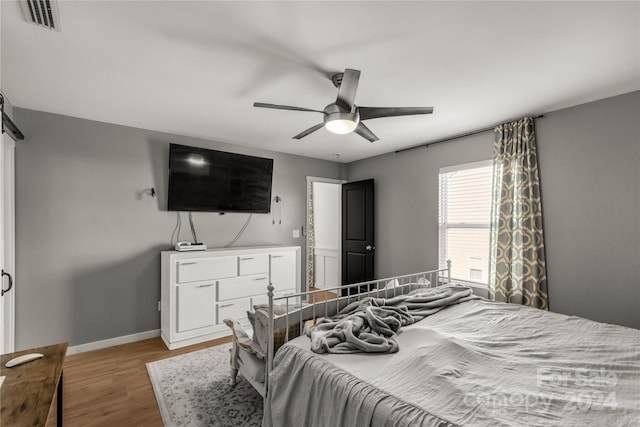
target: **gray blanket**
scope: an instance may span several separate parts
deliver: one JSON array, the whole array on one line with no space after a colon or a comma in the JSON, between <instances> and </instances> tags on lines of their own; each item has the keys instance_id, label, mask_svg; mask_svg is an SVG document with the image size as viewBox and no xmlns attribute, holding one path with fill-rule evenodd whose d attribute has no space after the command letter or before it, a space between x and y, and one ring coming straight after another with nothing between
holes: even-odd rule
<instances>
[{"instance_id":1,"label":"gray blanket","mask_svg":"<svg viewBox=\"0 0 640 427\"><path fill-rule=\"evenodd\" d=\"M351 303L336 315L330 318L321 320L318 324L310 328L307 333L311 340L311 350L316 353L396 353L399 349L396 337L401 328L414 323L448 306L477 298L469 287L457 285L451 285L435 288L418 290L406 295L402 295L388 299L368 297Z\"/></svg>"}]
</instances>

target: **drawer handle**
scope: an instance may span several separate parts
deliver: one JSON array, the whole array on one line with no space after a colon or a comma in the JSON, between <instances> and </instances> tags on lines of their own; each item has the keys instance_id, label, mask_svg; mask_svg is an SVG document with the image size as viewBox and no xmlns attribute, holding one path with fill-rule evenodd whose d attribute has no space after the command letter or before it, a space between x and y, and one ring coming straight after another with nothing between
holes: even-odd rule
<instances>
[{"instance_id":1,"label":"drawer handle","mask_svg":"<svg viewBox=\"0 0 640 427\"><path fill-rule=\"evenodd\" d=\"M245 258L240 258L242 261L251 260L255 259L253 258L255 257L243 257Z\"/></svg>"},{"instance_id":2,"label":"drawer handle","mask_svg":"<svg viewBox=\"0 0 640 427\"><path fill-rule=\"evenodd\" d=\"M229 304L219 305L219 308L224 308L229 307L235 305L233 303Z\"/></svg>"},{"instance_id":3,"label":"drawer handle","mask_svg":"<svg viewBox=\"0 0 640 427\"><path fill-rule=\"evenodd\" d=\"M196 288L202 288L214 286L213 282L212 284L205 284L196 286Z\"/></svg>"},{"instance_id":4,"label":"drawer handle","mask_svg":"<svg viewBox=\"0 0 640 427\"><path fill-rule=\"evenodd\" d=\"M259 278L255 278L252 280L256 281L260 281L268 279L265 277L260 277Z\"/></svg>"},{"instance_id":5,"label":"drawer handle","mask_svg":"<svg viewBox=\"0 0 640 427\"><path fill-rule=\"evenodd\" d=\"M181 267L183 265L193 265L198 263L194 261L195 262L180 262Z\"/></svg>"},{"instance_id":6,"label":"drawer handle","mask_svg":"<svg viewBox=\"0 0 640 427\"><path fill-rule=\"evenodd\" d=\"M273 255L270 257L275 258L281 258L284 256L282 255Z\"/></svg>"}]
</instances>

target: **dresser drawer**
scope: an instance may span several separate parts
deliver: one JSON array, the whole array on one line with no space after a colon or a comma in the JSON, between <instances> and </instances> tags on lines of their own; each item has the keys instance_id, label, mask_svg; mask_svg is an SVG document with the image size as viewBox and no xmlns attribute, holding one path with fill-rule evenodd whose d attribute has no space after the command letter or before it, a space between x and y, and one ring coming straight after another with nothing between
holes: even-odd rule
<instances>
[{"instance_id":1,"label":"dresser drawer","mask_svg":"<svg viewBox=\"0 0 640 427\"><path fill-rule=\"evenodd\" d=\"M217 308L217 323L220 324L225 319L232 319L238 321L242 321L247 318L247 312L250 308L250 303L249 299L240 299L242 300L224 302L218 303Z\"/></svg>"},{"instance_id":2,"label":"dresser drawer","mask_svg":"<svg viewBox=\"0 0 640 427\"><path fill-rule=\"evenodd\" d=\"M240 276L252 275L262 273L268 273L269 269L269 254L255 254L253 255L238 256L238 270Z\"/></svg>"},{"instance_id":3,"label":"dresser drawer","mask_svg":"<svg viewBox=\"0 0 640 427\"><path fill-rule=\"evenodd\" d=\"M268 275L265 273L249 276L243 276L235 278L224 279L218 280L218 296L217 300L220 301L248 297L266 293L268 284Z\"/></svg>"},{"instance_id":4,"label":"dresser drawer","mask_svg":"<svg viewBox=\"0 0 640 427\"><path fill-rule=\"evenodd\" d=\"M214 258L198 258L179 260L177 262L177 282L180 283L219 279L232 277L236 277L237 273L237 257L216 257Z\"/></svg>"}]
</instances>

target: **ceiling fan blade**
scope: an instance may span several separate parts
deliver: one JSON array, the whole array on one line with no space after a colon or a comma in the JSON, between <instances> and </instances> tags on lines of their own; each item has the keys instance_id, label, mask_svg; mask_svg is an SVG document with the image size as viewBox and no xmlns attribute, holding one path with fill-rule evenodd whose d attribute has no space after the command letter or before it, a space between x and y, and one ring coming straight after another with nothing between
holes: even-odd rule
<instances>
[{"instance_id":1,"label":"ceiling fan blade","mask_svg":"<svg viewBox=\"0 0 640 427\"><path fill-rule=\"evenodd\" d=\"M336 103L341 104L351 109L354 104L356 94L358 86L361 71L357 70L351 69L345 69L339 89L337 98Z\"/></svg>"},{"instance_id":2,"label":"ceiling fan blade","mask_svg":"<svg viewBox=\"0 0 640 427\"><path fill-rule=\"evenodd\" d=\"M316 131L324 126L324 123L320 123L316 125L315 125L308 129L294 136L293 139L298 139L298 140Z\"/></svg>"},{"instance_id":3,"label":"ceiling fan blade","mask_svg":"<svg viewBox=\"0 0 640 427\"><path fill-rule=\"evenodd\" d=\"M254 107L266 108L286 110L299 111L315 112L324 113L323 111L304 108L302 107L289 106L285 105L273 104L266 103L254 102Z\"/></svg>"},{"instance_id":4,"label":"ceiling fan blade","mask_svg":"<svg viewBox=\"0 0 640 427\"><path fill-rule=\"evenodd\" d=\"M362 107L358 106L358 110L360 115L360 120L365 120L369 119L386 117L414 115L429 114L433 113L433 107Z\"/></svg>"},{"instance_id":5,"label":"ceiling fan blade","mask_svg":"<svg viewBox=\"0 0 640 427\"><path fill-rule=\"evenodd\" d=\"M374 142L380 139L365 125L361 122L360 122L354 131L357 134L368 140L370 142Z\"/></svg>"}]
</instances>

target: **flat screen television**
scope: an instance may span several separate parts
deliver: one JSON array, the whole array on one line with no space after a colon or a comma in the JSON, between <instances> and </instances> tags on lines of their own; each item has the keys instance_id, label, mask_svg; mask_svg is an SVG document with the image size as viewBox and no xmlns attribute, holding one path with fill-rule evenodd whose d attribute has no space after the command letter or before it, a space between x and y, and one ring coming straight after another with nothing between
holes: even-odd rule
<instances>
[{"instance_id":1,"label":"flat screen television","mask_svg":"<svg viewBox=\"0 0 640 427\"><path fill-rule=\"evenodd\" d=\"M264 213L270 213L273 164L273 159L264 158L175 144L170 144L169 169L168 211L194 211Z\"/></svg>"}]
</instances>

